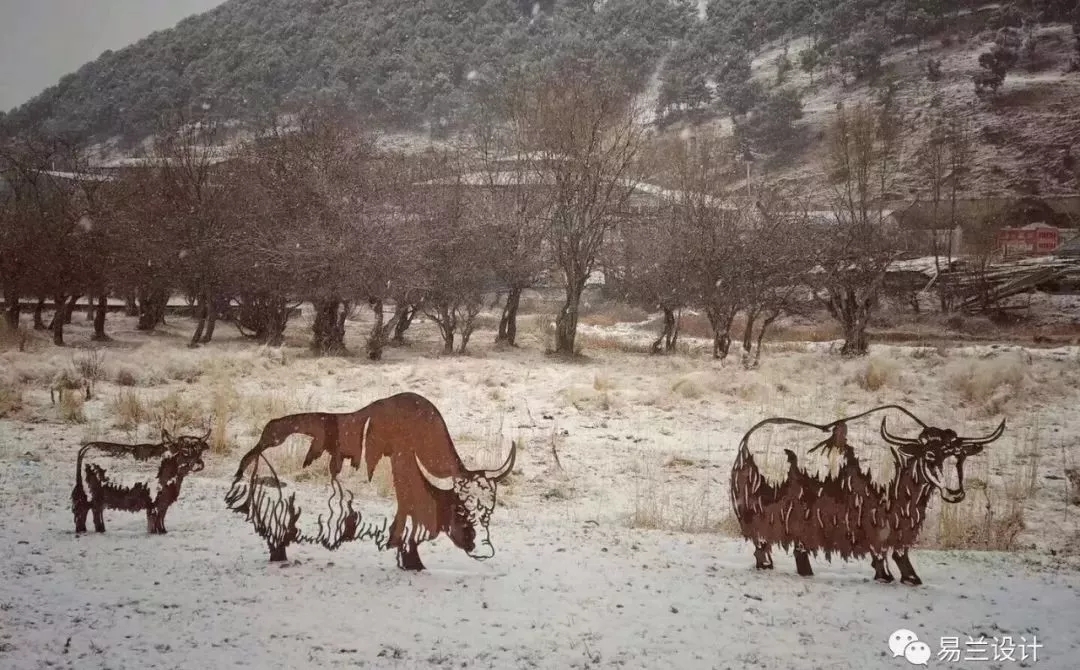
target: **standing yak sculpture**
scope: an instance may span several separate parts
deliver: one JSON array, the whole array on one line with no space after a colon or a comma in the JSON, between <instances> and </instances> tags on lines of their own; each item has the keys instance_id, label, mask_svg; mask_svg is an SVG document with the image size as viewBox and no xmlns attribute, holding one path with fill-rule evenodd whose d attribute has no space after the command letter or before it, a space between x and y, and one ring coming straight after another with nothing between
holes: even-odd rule
<instances>
[{"instance_id":1,"label":"standing yak sculpture","mask_svg":"<svg viewBox=\"0 0 1080 670\"><path fill-rule=\"evenodd\" d=\"M92 512L96 532L105 532L104 513L105 508L132 512L146 511L147 531L151 534L166 534L165 517L170 506L178 499L183 481L188 474L200 471L205 467L201 456L208 448L209 430L204 436L180 436L175 438L163 429L162 442L155 444L124 444L96 441L83 444L78 453L76 461L76 481L71 496L76 533L86 532L87 515ZM91 450L105 455L138 461L157 459L156 477L127 486L108 474L102 461L94 459L84 462Z\"/></svg>"},{"instance_id":2,"label":"standing yak sculpture","mask_svg":"<svg viewBox=\"0 0 1080 670\"><path fill-rule=\"evenodd\" d=\"M754 543L757 569L773 569L771 545L778 544L793 551L798 575L813 576L809 556L823 552L827 560L838 553L845 561L870 555L876 581L887 583L894 581L887 562L889 550L900 572L902 584L921 585L908 556L926 518L926 506L936 491L946 503L959 503L964 497L964 461L1001 436L1005 428L1004 420L989 436L978 438L959 437L953 430L928 426L905 409L891 404L823 425L782 417L766 419L752 427L742 438L731 475L731 500L743 537ZM837 473L820 479L800 468L795 452L785 448L789 469L780 484L770 485L760 471L747 445L752 433L769 424L805 425L831 434L808 451L834 451L842 457ZM897 409L915 420L922 429L917 438L896 437L889 432L884 417L879 432L891 448L896 470L891 482L877 483L862 469L847 438L849 421L888 409ZM957 488L950 488L946 483L947 466L955 473Z\"/></svg>"},{"instance_id":3,"label":"standing yak sculpture","mask_svg":"<svg viewBox=\"0 0 1080 670\"><path fill-rule=\"evenodd\" d=\"M285 561L287 546L292 543L319 544L332 551L348 540L373 539L380 549L396 548L398 565L402 570L423 571L417 545L446 533L454 544L476 560L485 560L495 555L487 527L496 502L496 485L512 471L516 455L516 442L503 466L493 471L465 469L439 411L427 398L408 392L382 398L352 413L301 413L275 418L265 426L258 443L241 460L225 502L231 510L244 514L268 545L271 561ZM281 492L282 483L263 453L294 434L308 435L312 440L302 466L306 467L328 453L332 489L329 517L324 525L321 515L316 536L304 535L296 525L301 513L292 494L286 498ZM382 458L390 458L398 510L388 531L366 524L353 506L350 492L347 503L338 476L347 458L355 469L364 464L368 482ZM260 460L271 470L271 477L256 477ZM339 512L334 515L335 498Z\"/></svg>"}]
</instances>

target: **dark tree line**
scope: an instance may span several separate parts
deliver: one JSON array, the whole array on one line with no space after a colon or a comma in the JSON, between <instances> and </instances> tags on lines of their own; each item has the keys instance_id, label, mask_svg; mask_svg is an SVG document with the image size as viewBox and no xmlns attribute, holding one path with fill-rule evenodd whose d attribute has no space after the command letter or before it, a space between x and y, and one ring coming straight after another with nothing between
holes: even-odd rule
<instances>
[{"instance_id":1,"label":"dark tree line","mask_svg":"<svg viewBox=\"0 0 1080 670\"><path fill-rule=\"evenodd\" d=\"M890 100L840 113L831 131L835 220L823 222L798 193L763 186L751 198L725 190L740 154L736 143L649 141L627 88L593 64L569 61L552 68L530 68L508 76L476 105L464 147L409 155L386 149L347 108L311 107L288 122L253 128L251 141L224 150L216 127L176 117L165 119L141 166L107 176L95 175L75 148L58 140L7 138L0 144L0 275L9 326L19 327L21 299L52 300L57 307L51 326L58 345L75 300L86 295L96 301L95 337L105 338L106 298L125 298L143 331L160 326L170 297L186 296L195 317L191 346L210 343L222 318L256 341L278 346L296 306L311 305L310 346L318 355L345 352L348 323L358 310L370 309L375 319L363 342L368 357L379 360L386 346L401 343L418 314L437 325L446 353L465 352L489 296L498 296L501 312L496 341L514 346L521 295L547 275L563 286L566 297L556 319L555 353L575 355L580 305L586 282L600 267L624 298L665 315L655 352L675 350L681 310L702 310L714 330L714 356L728 356L733 337L740 340L747 365L756 362L765 333L781 316L803 309L815 298L845 327L845 353L860 355L867 350L866 330L888 264L900 248L885 226L883 202L891 187L902 124ZM639 187L647 176L673 188L643 200ZM737 314L744 316L743 332L731 333Z\"/></svg>"}]
</instances>

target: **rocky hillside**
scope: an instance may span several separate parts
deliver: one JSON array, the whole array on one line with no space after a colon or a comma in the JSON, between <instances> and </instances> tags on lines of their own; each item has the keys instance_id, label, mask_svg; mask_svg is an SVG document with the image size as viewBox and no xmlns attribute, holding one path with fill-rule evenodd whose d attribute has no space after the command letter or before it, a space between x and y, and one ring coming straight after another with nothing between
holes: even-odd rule
<instances>
[{"instance_id":1,"label":"rocky hillside","mask_svg":"<svg viewBox=\"0 0 1080 670\"><path fill-rule=\"evenodd\" d=\"M188 117L241 123L314 103L342 105L414 146L438 127L450 132L464 120L473 94L519 68L556 66L567 59L590 60L620 75L648 105L661 136L733 136L740 156L753 155L751 180L776 179L802 184L822 198L826 191L826 131L838 104L879 99L887 90L903 116L904 159L894 191L898 199L920 198L926 183L915 158L929 140L933 120L962 121L972 147L961 189L967 195L1026 193L1045 195L1080 192L1075 156L1080 133L1080 12L1074 0L1020 0L989 5L973 0L620 0L422 0L405 4L388 0L230 0L219 7L88 64L0 120L0 134L38 128L124 149L154 132L163 112L180 112ZM745 169L732 172L732 188L744 187Z\"/></svg>"}]
</instances>

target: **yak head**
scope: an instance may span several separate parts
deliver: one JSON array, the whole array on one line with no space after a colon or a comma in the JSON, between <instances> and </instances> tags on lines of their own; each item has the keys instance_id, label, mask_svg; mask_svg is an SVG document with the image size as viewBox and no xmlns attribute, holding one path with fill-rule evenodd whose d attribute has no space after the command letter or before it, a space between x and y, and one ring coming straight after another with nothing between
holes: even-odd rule
<instances>
[{"instance_id":1,"label":"yak head","mask_svg":"<svg viewBox=\"0 0 1080 670\"><path fill-rule=\"evenodd\" d=\"M881 426L881 435L886 442L891 445L898 461L904 468L909 468L916 482L937 488L944 502L957 503L965 498L963 465L966 458L981 452L986 445L998 439L1005 429L1005 420L988 436L976 438L960 437L952 430L925 426L917 438L901 438L888 433L884 417ZM951 469L955 469L957 489L949 488L945 482L946 475Z\"/></svg>"},{"instance_id":2,"label":"yak head","mask_svg":"<svg viewBox=\"0 0 1080 670\"><path fill-rule=\"evenodd\" d=\"M209 429L203 436L193 436L185 435L174 437L163 428L162 433L162 440L175 460L179 474L184 475L201 471L204 467L202 456L209 448L208 440L210 436Z\"/></svg>"},{"instance_id":3,"label":"yak head","mask_svg":"<svg viewBox=\"0 0 1080 670\"><path fill-rule=\"evenodd\" d=\"M512 471L516 456L516 443L513 443L507 461L497 470L470 471L460 476L437 477L428 471L417 456L416 461L419 471L430 486L441 491L452 493L453 505L451 524L448 533L452 542L474 559L485 560L494 556L494 548L490 540L488 526L496 501L496 485Z\"/></svg>"}]
</instances>

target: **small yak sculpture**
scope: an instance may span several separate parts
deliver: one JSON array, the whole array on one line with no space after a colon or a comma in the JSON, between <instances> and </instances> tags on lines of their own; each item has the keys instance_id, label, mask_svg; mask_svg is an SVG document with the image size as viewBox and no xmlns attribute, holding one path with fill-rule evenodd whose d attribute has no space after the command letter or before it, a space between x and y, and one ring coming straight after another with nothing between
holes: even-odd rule
<instances>
[{"instance_id":1,"label":"small yak sculpture","mask_svg":"<svg viewBox=\"0 0 1080 670\"><path fill-rule=\"evenodd\" d=\"M773 569L771 548L774 543L793 550L797 571L800 576L812 576L809 555L822 552L829 561L834 553L845 559L870 555L876 581L887 583L894 581L886 559L890 550L905 585L921 585L908 555L926 518L925 511L931 496L938 491L946 504L960 502L964 497L964 461L1001 436L1005 428L1004 420L991 435L979 438L960 437L953 430L929 427L901 406L882 406L823 426L781 416L765 420L752 427L742 438L731 475L731 501L743 536L754 543L757 569ZM829 437L809 450L837 451L843 457L837 473L820 479L800 469L795 452L785 448L788 464L786 478L776 486L768 484L747 447L751 433L769 424L802 425L830 433ZM862 469L847 438L847 422L887 409L897 409L912 418L923 428L917 438L896 437L889 432L883 417L880 428L881 437L890 445L896 469L891 482L877 483ZM947 466L955 472L958 489L949 488L944 480Z\"/></svg>"},{"instance_id":2,"label":"small yak sculpture","mask_svg":"<svg viewBox=\"0 0 1080 670\"><path fill-rule=\"evenodd\" d=\"M161 442L157 444L122 444L99 441L84 443L77 454L76 481L71 496L76 533L86 532L86 518L91 511L96 532L105 532L103 512L106 508L131 512L146 511L147 531L151 534L166 534L165 519L169 507L178 499L185 475L204 469L202 455L208 448L209 432L202 436L180 436L175 438L163 429ZM129 487L111 479L101 462L93 460L83 463L91 449L113 457L128 458L138 461L158 460L156 478L139 482Z\"/></svg>"},{"instance_id":3,"label":"small yak sculpture","mask_svg":"<svg viewBox=\"0 0 1080 670\"><path fill-rule=\"evenodd\" d=\"M417 546L446 532L453 543L473 558L481 561L495 555L487 527L496 502L496 485L512 471L516 454L516 443L503 465L496 470L469 471L462 463L439 410L427 399L415 393L401 393L375 401L352 413L300 413L273 419L264 428L258 443L242 458L225 501L231 510L244 514L267 543L271 561L286 561L286 547L292 542L320 544L331 550L350 540L374 539L380 548L396 548L398 567L413 571L424 570ZM337 498L339 514L324 525L320 515L318 535L305 536L297 527L300 511L295 504L295 494L284 498L279 479L262 452L280 444L293 434L308 435L312 440L302 466L306 467L328 453L332 488L331 501ZM398 509L388 532L364 524L352 505L352 493L343 505L344 493L337 478L347 458L355 469L364 464L368 482L382 458L390 458ZM273 485L256 476L260 458L271 469ZM267 492L267 488L277 488L276 496Z\"/></svg>"}]
</instances>

